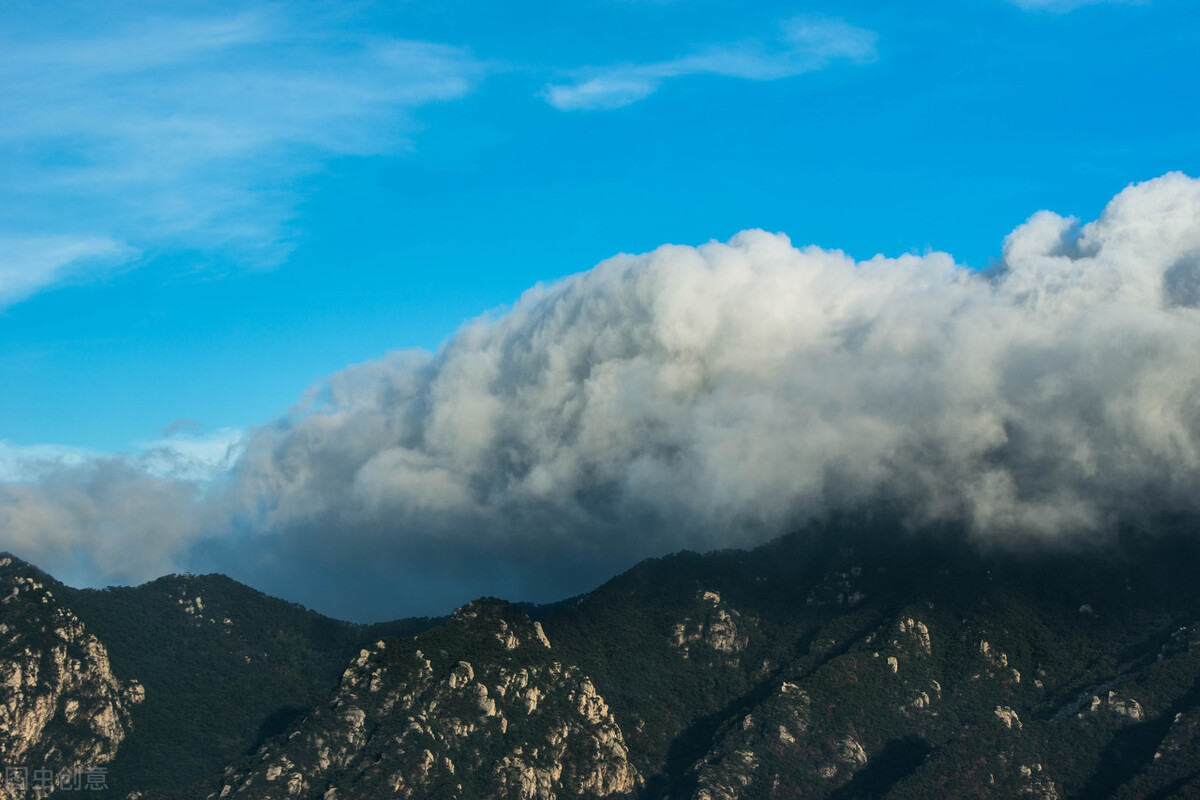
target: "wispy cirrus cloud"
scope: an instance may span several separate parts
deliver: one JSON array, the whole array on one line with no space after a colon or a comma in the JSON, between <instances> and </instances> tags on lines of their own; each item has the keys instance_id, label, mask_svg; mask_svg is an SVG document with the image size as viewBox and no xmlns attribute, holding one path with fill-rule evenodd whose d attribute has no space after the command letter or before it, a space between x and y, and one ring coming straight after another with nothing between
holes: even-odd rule
<instances>
[{"instance_id":1,"label":"wispy cirrus cloud","mask_svg":"<svg viewBox=\"0 0 1200 800\"><path fill-rule=\"evenodd\" d=\"M1054 13L1065 13L1084 6L1106 4L1141 5L1146 4L1149 0L1008 0L1013 4L1026 11L1040 11Z\"/></svg>"},{"instance_id":2,"label":"wispy cirrus cloud","mask_svg":"<svg viewBox=\"0 0 1200 800\"><path fill-rule=\"evenodd\" d=\"M42 236L0 236L0 308L22 300L48 286L71 280L85 280L91 275L128 263L138 256L138 249L106 236L94 236L65 234Z\"/></svg>"},{"instance_id":3,"label":"wispy cirrus cloud","mask_svg":"<svg viewBox=\"0 0 1200 800\"><path fill-rule=\"evenodd\" d=\"M300 182L333 157L394 152L408 147L415 108L465 96L488 69L465 49L437 43L360 35L287 16L278 6L223 16L123 15L119 22L74 27L70 34L47 34L36 24L0 16L0 106L6 109L0 135L0 212L7 220L0 235L17 246L0 250L0 306L14 303L69 276L78 276L98 266L126 263L140 251L178 248L218 255L227 262L253 267L276 264L288 251L287 222L294 213Z\"/></svg>"},{"instance_id":4,"label":"wispy cirrus cloud","mask_svg":"<svg viewBox=\"0 0 1200 800\"><path fill-rule=\"evenodd\" d=\"M837 61L864 63L876 58L876 36L874 32L835 20L798 17L783 24L780 35L773 40L752 39L708 47L690 55L656 62L621 64L598 68L592 67L575 71L567 82L548 84L542 94L549 104L561 110L608 110L624 107L650 96L667 80L687 76L709 75L759 81L776 80L822 69Z\"/></svg>"}]
</instances>

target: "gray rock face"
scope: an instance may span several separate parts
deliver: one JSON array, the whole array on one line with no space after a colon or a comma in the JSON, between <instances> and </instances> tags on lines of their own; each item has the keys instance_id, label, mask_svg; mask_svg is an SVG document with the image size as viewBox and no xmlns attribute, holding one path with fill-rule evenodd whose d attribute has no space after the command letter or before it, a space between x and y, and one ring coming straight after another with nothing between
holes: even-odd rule
<instances>
[{"instance_id":1,"label":"gray rock face","mask_svg":"<svg viewBox=\"0 0 1200 800\"><path fill-rule=\"evenodd\" d=\"M693 644L702 642L714 651L727 656L735 656L744 650L748 641L746 630L747 622L738 611L723 603L719 594L712 591L702 591L697 598L698 612L695 616L689 616L674 625L669 638L669 645L680 650L685 658L690 657Z\"/></svg>"},{"instance_id":2,"label":"gray rock face","mask_svg":"<svg viewBox=\"0 0 1200 800\"><path fill-rule=\"evenodd\" d=\"M445 626L412 639L380 641L353 660L330 701L310 714L285 740L265 745L251 763L229 770L214 798L423 797L553 799L577 797L630 797L643 785L641 776L629 760L622 731L592 682L575 666L555 660L544 633L517 608L492 601L478 601L458 610Z\"/></svg>"},{"instance_id":3,"label":"gray rock face","mask_svg":"<svg viewBox=\"0 0 1200 800\"><path fill-rule=\"evenodd\" d=\"M35 571L6 555L0 558L0 753L6 766L77 773L101 767L111 761L131 728L129 708L145 699L145 689L135 681L122 682L113 675L105 646L57 599ZM31 783L29 793L7 783L0 785L0 800L45 796L49 790Z\"/></svg>"},{"instance_id":4,"label":"gray rock face","mask_svg":"<svg viewBox=\"0 0 1200 800\"><path fill-rule=\"evenodd\" d=\"M753 795L762 789L758 773L761 763L759 751L791 748L810 731L811 699L798 685L784 681L758 706L754 714L748 715L721 736L704 759L693 765L692 769L696 776L695 800L737 800L746 794Z\"/></svg>"}]
</instances>

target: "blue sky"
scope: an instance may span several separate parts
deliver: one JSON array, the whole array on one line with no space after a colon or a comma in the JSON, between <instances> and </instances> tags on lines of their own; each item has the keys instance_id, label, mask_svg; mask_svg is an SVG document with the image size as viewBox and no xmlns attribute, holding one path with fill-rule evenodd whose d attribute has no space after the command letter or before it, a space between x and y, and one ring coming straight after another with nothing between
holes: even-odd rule
<instances>
[{"instance_id":1,"label":"blue sky","mask_svg":"<svg viewBox=\"0 0 1200 800\"><path fill-rule=\"evenodd\" d=\"M697 244L755 226L862 257L939 249L976 268L997 257L1003 235L1040 207L1090 218L1125 184L1173 170L1199 173L1200 108L1194 101L1200 9L1191 2L1020 4L995 1L807 4L595 0L577 3L116 4L8 3L0 14L0 89L6 121L0 134L0 303L0 437L10 447L49 444L110 451L132 448L183 418L211 431L256 425L285 409L312 380L396 348L435 347L467 318L512 302L531 284L582 270L615 253L644 251L664 242Z\"/></svg>"}]
</instances>

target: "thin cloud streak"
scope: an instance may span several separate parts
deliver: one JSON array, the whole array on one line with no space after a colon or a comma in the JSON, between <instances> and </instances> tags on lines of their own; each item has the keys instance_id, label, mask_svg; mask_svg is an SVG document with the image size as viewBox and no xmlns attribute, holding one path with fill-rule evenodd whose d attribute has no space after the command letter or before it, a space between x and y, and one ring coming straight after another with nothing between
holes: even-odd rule
<instances>
[{"instance_id":1,"label":"thin cloud streak","mask_svg":"<svg viewBox=\"0 0 1200 800\"><path fill-rule=\"evenodd\" d=\"M87 280L129 264L141 254L137 249L105 236L50 235L46 236L0 236L0 309L25 299L51 286L73 281Z\"/></svg>"},{"instance_id":2,"label":"thin cloud streak","mask_svg":"<svg viewBox=\"0 0 1200 800\"><path fill-rule=\"evenodd\" d=\"M777 41L744 41L707 48L694 54L664 61L641 64L626 64L578 70L571 82L546 85L542 95L549 104L560 110L612 110L632 104L650 96L667 80L681 77L707 75L758 81L776 80L822 69L837 61L862 64L876 58L876 33L839 21L799 18L785 23Z\"/></svg>"},{"instance_id":3,"label":"thin cloud streak","mask_svg":"<svg viewBox=\"0 0 1200 800\"><path fill-rule=\"evenodd\" d=\"M1135 5L1143 5L1148 4L1149 0L1008 0L1013 4L1026 11L1058 13L1066 13L1085 6L1108 4Z\"/></svg>"}]
</instances>

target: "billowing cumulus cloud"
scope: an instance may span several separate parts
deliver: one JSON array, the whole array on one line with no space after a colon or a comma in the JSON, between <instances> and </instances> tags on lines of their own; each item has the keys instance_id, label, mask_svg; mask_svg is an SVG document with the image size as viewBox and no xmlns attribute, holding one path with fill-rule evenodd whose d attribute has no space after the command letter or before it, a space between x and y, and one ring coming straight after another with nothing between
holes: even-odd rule
<instances>
[{"instance_id":1,"label":"billowing cumulus cloud","mask_svg":"<svg viewBox=\"0 0 1200 800\"><path fill-rule=\"evenodd\" d=\"M621 255L583 273L531 289L507 312L469 322L436 353L398 353L336 373L288 416L250 433L223 490L211 490L193 513L195 542L213 558L254 557L277 563L328 563L348 592L356 561L382 573L453 582L466 596L500 588L541 599L579 589L637 558L682 547L704 548L760 541L832 509L885 499L905 509L914 525L938 520L960 523L980 540L1003 543L1103 538L1117 519L1140 516L1147 509L1196 511L1200 501L1200 180L1171 174L1121 191L1094 223L1038 212L1005 239L1001 264L986 273L973 272L942 252L856 262L841 252L794 246L784 235L753 231L699 247L665 246L645 255ZM13 486L0 502L11 513L14 493L35 493L55 513L73 518L78 504L60 487ZM122 530L122 510L111 505L83 509L112 515L94 547L103 549L145 527ZM148 495L170 506L169 483L157 478Z\"/></svg>"}]
</instances>

